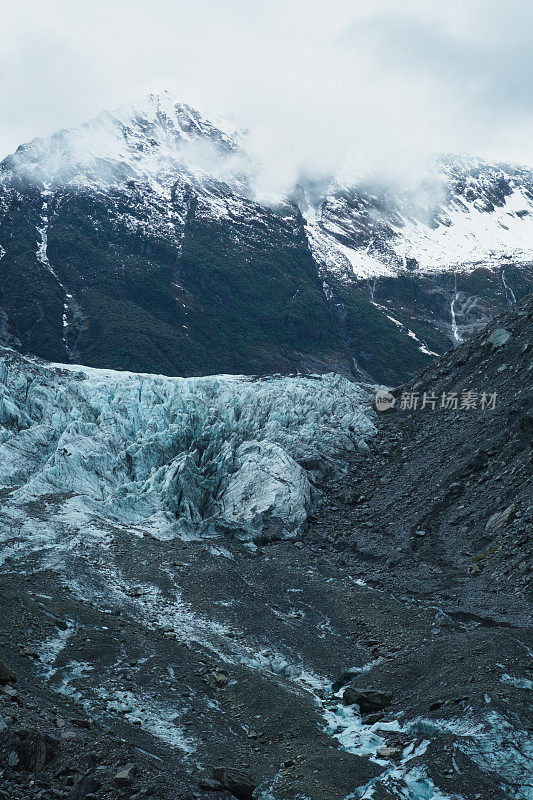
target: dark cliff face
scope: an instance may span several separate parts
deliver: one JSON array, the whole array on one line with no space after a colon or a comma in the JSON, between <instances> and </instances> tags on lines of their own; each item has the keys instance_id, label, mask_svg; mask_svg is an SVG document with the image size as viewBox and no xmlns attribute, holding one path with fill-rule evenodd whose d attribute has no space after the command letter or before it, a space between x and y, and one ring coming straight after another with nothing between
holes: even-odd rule
<instances>
[{"instance_id":1,"label":"dark cliff face","mask_svg":"<svg viewBox=\"0 0 533 800\"><path fill-rule=\"evenodd\" d=\"M94 366L186 376L227 372L257 373L307 371L335 371L354 376L362 373L380 382L395 383L427 364L428 356L355 286L347 286L332 277L329 292L323 292L323 278L307 243L300 215L293 207L279 212L240 200L240 213L224 219L214 219L204 197L184 190L169 205L168 213L174 215L173 228L164 231L146 224L146 209L138 204L142 190L100 192L59 189L46 195L36 187L4 188L0 237L5 253L0 262L0 304L4 313L3 342L54 361L72 361ZM447 348L445 337L441 335L436 347Z\"/></svg>"},{"instance_id":2,"label":"dark cliff face","mask_svg":"<svg viewBox=\"0 0 533 800\"><path fill-rule=\"evenodd\" d=\"M455 344L480 331L489 321L502 312L512 309L533 290L533 265L516 264L512 262L496 270L480 267L471 271L443 272L432 274L422 274L414 272L406 272L394 277L384 277L358 282L358 290L383 308L387 308L392 315L398 315L409 320L413 330L417 332L417 324L427 325L421 330L431 331L428 336L441 334ZM438 347L447 344L437 337L434 347L429 348L442 352ZM451 308L453 301L456 329L454 332Z\"/></svg>"},{"instance_id":3,"label":"dark cliff face","mask_svg":"<svg viewBox=\"0 0 533 800\"><path fill-rule=\"evenodd\" d=\"M175 200L170 209L175 215L175 228L163 233L146 226L133 197L120 191L103 196L93 192L56 191L44 201L41 193L29 188L21 192L7 192L0 234L6 252L0 263L0 301L6 315L6 329L22 350L56 361L74 360L68 350L75 345L81 363L96 366L184 375L230 372L256 373L305 369L306 357L325 368L339 361L342 371L350 372L349 354L337 332L334 318L322 291L317 269L297 220L286 221L274 213L250 204L239 219L215 219L202 215L201 199ZM46 262L40 252L46 235ZM76 320L71 308L76 303Z\"/></svg>"}]
</instances>

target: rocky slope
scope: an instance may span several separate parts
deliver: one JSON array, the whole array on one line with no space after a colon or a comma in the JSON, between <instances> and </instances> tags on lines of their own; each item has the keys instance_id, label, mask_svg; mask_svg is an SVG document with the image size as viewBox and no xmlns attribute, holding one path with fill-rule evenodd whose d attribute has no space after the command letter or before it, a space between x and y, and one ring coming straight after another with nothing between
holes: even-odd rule
<instances>
[{"instance_id":1,"label":"rocky slope","mask_svg":"<svg viewBox=\"0 0 533 800\"><path fill-rule=\"evenodd\" d=\"M391 407L378 415L376 436L371 440L371 452L363 460L356 455L352 475L334 488L343 509L332 507L347 519L342 525L337 514L330 534L326 515L315 527L320 541L335 541L334 548L353 550L371 571L375 565L382 581L388 581L387 567L394 568L389 580L396 581L399 570L417 574L412 591L443 593L442 598L455 598L465 591L465 599L472 592L470 611L501 614L502 625L511 602L508 594L525 595L531 587L531 503L533 396L531 392L533 299L529 299L513 314L495 319L482 333L440 359L410 383L400 386L390 394Z\"/></svg>"},{"instance_id":2,"label":"rocky slope","mask_svg":"<svg viewBox=\"0 0 533 800\"><path fill-rule=\"evenodd\" d=\"M441 394L477 392L476 407L393 411L373 413L367 388L331 377L258 381L234 378L180 380L52 366L6 350L1 378L2 465L0 522L2 587L0 726L0 791L8 798L91 800L113 797L201 797L273 800L413 797L428 800L530 799L530 640L525 593L530 575L531 301L444 357L396 395L398 408L412 392ZM244 518L223 519L225 506L206 503L224 496L233 482L249 500ZM292 475L295 469L311 500L309 526L301 525ZM245 441L256 454L268 445L270 467L238 457ZM253 499L254 485L269 485L270 513ZM481 393L496 394L495 407L480 408ZM287 521L270 527L271 517Z\"/></svg>"},{"instance_id":3,"label":"rocky slope","mask_svg":"<svg viewBox=\"0 0 533 800\"><path fill-rule=\"evenodd\" d=\"M288 198L266 201L255 191L255 166L247 155L244 135L219 129L194 110L160 95L147 98L144 104L104 114L83 126L23 145L0 164L0 339L6 345L56 361L186 376L227 372L253 374L330 371L391 384L407 379L502 310L517 303L531 288L532 175L523 168L444 158L426 181L410 190L369 180L355 184L339 177L316 183L304 177Z\"/></svg>"}]
</instances>

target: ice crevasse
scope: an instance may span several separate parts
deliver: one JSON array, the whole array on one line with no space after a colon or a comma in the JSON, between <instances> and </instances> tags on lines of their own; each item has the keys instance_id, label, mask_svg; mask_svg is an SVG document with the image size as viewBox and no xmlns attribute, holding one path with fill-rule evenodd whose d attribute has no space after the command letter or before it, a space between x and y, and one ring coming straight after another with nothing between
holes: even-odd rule
<instances>
[{"instance_id":1,"label":"ice crevasse","mask_svg":"<svg viewBox=\"0 0 533 800\"><path fill-rule=\"evenodd\" d=\"M228 534L251 539L294 536L302 529L311 508L319 501L321 481L343 471L347 452L367 447L366 441L374 434L371 387L352 383L337 375L259 378L240 376L214 376L198 378L178 378L50 364L0 349L0 486L9 488L9 506L18 507L41 497L68 504L69 514L105 519L110 523L137 525L158 536Z\"/></svg>"}]
</instances>

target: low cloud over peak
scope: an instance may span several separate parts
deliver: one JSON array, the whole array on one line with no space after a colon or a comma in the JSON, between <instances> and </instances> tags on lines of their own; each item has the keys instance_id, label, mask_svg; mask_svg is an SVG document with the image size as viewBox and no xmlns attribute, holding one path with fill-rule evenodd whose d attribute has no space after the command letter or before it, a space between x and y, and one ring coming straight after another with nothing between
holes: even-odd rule
<instances>
[{"instance_id":1,"label":"low cloud over peak","mask_svg":"<svg viewBox=\"0 0 533 800\"><path fill-rule=\"evenodd\" d=\"M102 110L168 86L173 95L212 116L230 112L238 126L248 129L247 148L261 166L260 182L266 194L294 184L302 174L320 177L343 169L356 175L375 170L407 180L415 179L435 152L468 152L494 159L533 163L533 92L529 78L533 70L530 34L533 27L533 8L522 0L514 0L504 8L492 0L451 1L442 8L417 0L402 3L334 0L329 4L296 0L290 3L199 0L194 4L164 0L83 4L53 0L44 7L33 0L4 12L3 28L8 42L0 58L1 155L11 152L21 142L82 122Z\"/></svg>"}]
</instances>

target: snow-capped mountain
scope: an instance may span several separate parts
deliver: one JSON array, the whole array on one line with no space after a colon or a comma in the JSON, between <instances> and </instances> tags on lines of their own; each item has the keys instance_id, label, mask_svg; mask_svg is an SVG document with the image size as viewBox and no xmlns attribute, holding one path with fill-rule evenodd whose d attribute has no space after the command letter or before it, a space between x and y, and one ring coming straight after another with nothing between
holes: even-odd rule
<instances>
[{"instance_id":1,"label":"snow-capped mountain","mask_svg":"<svg viewBox=\"0 0 533 800\"><path fill-rule=\"evenodd\" d=\"M367 178L356 184L338 175L321 184L317 195L315 184L304 179L292 194L306 221L306 230L313 253L324 268L342 275L350 272L357 278L393 275L405 269L435 272L497 266L499 261L529 262L533 260L533 170L511 165L491 165L479 159L447 157L437 158L433 171L414 188ZM174 102L168 93L147 96L142 104L121 107L112 113L107 111L76 129L61 130L46 139L37 139L21 146L1 163L3 174L14 171L32 181L46 185L88 187L100 190L133 182L147 185L154 193L166 197L178 178L187 178L203 186L211 179L219 179L248 199L255 198L254 165L247 154L245 136L237 131L225 132L188 105ZM213 210L225 211L213 196Z\"/></svg>"},{"instance_id":2,"label":"snow-capped mountain","mask_svg":"<svg viewBox=\"0 0 533 800\"><path fill-rule=\"evenodd\" d=\"M166 92L158 95L150 95L138 106L124 106L111 113L107 111L77 128L61 130L46 139L36 139L19 147L15 153L3 160L3 172L13 170L35 182L62 185L72 183L102 188L113 184L120 185L132 180L152 183L155 190L175 180L176 174L183 170L201 177L210 165L213 172L223 172L224 160L237 150L236 140L205 119L197 110L183 104L174 102Z\"/></svg>"},{"instance_id":3,"label":"snow-capped mountain","mask_svg":"<svg viewBox=\"0 0 533 800\"><path fill-rule=\"evenodd\" d=\"M150 95L141 105L104 113L85 125L25 144L0 164L0 334L5 343L56 361L184 375L224 372L334 371L390 383L401 381L530 290L533 252L533 176L525 169L449 157L439 160L430 178L415 190L368 179L356 184L339 175L318 183L304 177L287 197L266 203L256 192L256 165L246 152L246 134L214 125L195 110L164 95Z\"/></svg>"},{"instance_id":4,"label":"snow-capped mountain","mask_svg":"<svg viewBox=\"0 0 533 800\"><path fill-rule=\"evenodd\" d=\"M529 262L533 260L533 171L509 165L490 165L480 159L438 158L432 174L416 189L369 184L355 186L337 181L329 187L318 208L308 216L308 233L314 253L326 269L365 278L395 275L406 270L430 273L473 270L480 267L493 268L512 262Z\"/></svg>"}]
</instances>

